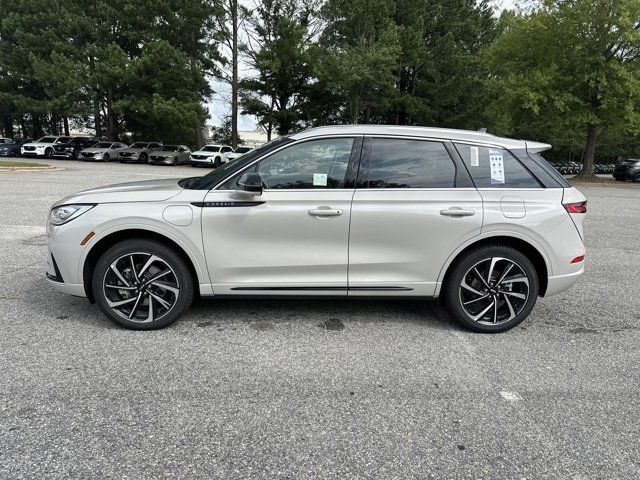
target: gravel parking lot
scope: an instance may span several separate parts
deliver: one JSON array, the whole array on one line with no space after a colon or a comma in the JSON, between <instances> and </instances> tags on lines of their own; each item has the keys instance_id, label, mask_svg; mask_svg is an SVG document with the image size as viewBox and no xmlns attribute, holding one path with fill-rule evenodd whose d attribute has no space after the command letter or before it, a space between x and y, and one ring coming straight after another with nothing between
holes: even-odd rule
<instances>
[{"instance_id":1,"label":"gravel parking lot","mask_svg":"<svg viewBox=\"0 0 640 480\"><path fill-rule=\"evenodd\" d=\"M470 333L450 323L445 313L432 302L399 300L264 300L232 299L199 301L182 321L163 331L133 332L116 327L85 300L55 293L44 280L45 222L50 204L64 195L92 186L146 178L191 176L207 172L190 168L55 161L60 170L45 172L0 172L0 318L3 324L0 339L0 478L477 478L640 478L640 271L640 185L580 188L590 200L586 231L588 273L571 291L539 301L530 318L511 332L493 336Z\"/></svg>"}]
</instances>

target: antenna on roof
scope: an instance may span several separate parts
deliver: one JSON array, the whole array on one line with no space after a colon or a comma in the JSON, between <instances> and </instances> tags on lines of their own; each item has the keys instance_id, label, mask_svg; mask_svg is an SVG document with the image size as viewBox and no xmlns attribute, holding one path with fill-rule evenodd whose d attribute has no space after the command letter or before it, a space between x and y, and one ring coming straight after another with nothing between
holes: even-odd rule
<instances>
[{"instance_id":1,"label":"antenna on roof","mask_svg":"<svg viewBox=\"0 0 640 480\"><path fill-rule=\"evenodd\" d=\"M478 129L477 132L482 133L487 133L487 128L483 128L485 127Z\"/></svg>"}]
</instances>

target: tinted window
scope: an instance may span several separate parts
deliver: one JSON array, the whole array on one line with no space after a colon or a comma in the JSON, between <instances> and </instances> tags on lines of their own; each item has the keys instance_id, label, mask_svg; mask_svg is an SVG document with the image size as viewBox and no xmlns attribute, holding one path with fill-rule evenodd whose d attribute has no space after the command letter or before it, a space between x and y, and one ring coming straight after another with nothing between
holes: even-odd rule
<instances>
[{"instance_id":1,"label":"tinted window","mask_svg":"<svg viewBox=\"0 0 640 480\"><path fill-rule=\"evenodd\" d=\"M540 184L518 160L506 150L498 147L488 147L463 144L456 144L456 147L469 171L477 188L540 188Z\"/></svg>"},{"instance_id":2,"label":"tinted window","mask_svg":"<svg viewBox=\"0 0 640 480\"><path fill-rule=\"evenodd\" d=\"M442 143L429 141L396 139L372 138L371 151L369 163L360 174L359 188L447 188L454 187L455 181L455 167L451 158Z\"/></svg>"},{"instance_id":3,"label":"tinted window","mask_svg":"<svg viewBox=\"0 0 640 480\"><path fill-rule=\"evenodd\" d=\"M112 144L108 142L101 142L97 144L94 146L97 148L111 148L111 146Z\"/></svg>"},{"instance_id":4,"label":"tinted window","mask_svg":"<svg viewBox=\"0 0 640 480\"><path fill-rule=\"evenodd\" d=\"M223 147L221 151L222 151L222 153L232 152L234 150L230 147Z\"/></svg>"},{"instance_id":5,"label":"tinted window","mask_svg":"<svg viewBox=\"0 0 640 480\"><path fill-rule=\"evenodd\" d=\"M43 137L38 140L37 141L37 142L48 143L54 143L57 139L57 137Z\"/></svg>"},{"instance_id":6,"label":"tinted window","mask_svg":"<svg viewBox=\"0 0 640 480\"><path fill-rule=\"evenodd\" d=\"M221 149L220 148L219 146L206 146L202 148L201 151L212 152L217 152Z\"/></svg>"},{"instance_id":7,"label":"tinted window","mask_svg":"<svg viewBox=\"0 0 640 480\"><path fill-rule=\"evenodd\" d=\"M162 151L174 151L174 152L178 150L178 146L172 145L165 145L161 148L159 149Z\"/></svg>"},{"instance_id":8,"label":"tinted window","mask_svg":"<svg viewBox=\"0 0 640 480\"><path fill-rule=\"evenodd\" d=\"M141 149L147 148L147 145L149 144L143 143L138 142L133 144L128 148L132 148Z\"/></svg>"},{"instance_id":9,"label":"tinted window","mask_svg":"<svg viewBox=\"0 0 640 480\"><path fill-rule=\"evenodd\" d=\"M256 169L261 176L266 189L316 189L339 188L343 187L354 138L334 138L308 141L291 146L277 152L258 163Z\"/></svg>"},{"instance_id":10,"label":"tinted window","mask_svg":"<svg viewBox=\"0 0 640 480\"><path fill-rule=\"evenodd\" d=\"M245 153L251 150L251 148L249 147L239 147L233 152L236 153Z\"/></svg>"}]
</instances>

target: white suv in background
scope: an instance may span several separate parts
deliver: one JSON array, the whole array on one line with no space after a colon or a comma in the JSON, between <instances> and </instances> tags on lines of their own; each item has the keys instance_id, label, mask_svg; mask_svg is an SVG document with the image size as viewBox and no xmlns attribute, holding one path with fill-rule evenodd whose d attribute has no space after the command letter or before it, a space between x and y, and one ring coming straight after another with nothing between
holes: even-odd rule
<instances>
[{"instance_id":1,"label":"white suv in background","mask_svg":"<svg viewBox=\"0 0 640 480\"><path fill-rule=\"evenodd\" d=\"M54 152L54 145L61 143L67 143L72 140L72 137L45 136L34 142L26 143L21 146L21 154L24 156L42 156L46 158L53 158Z\"/></svg>"},{"instance_id":2,"label":"white suv in background","mask_svg":"<svg viewBox=\"0 0 640 480\"><path fill-rule=\"evenodd\" d=\"M53 205L47 229L49 251L47 277L59 291L90 298L113 321L128 328L150 329L168 326L187 310L194 296L243 295L391 296L432 298L441 297L453 318L468 328L482 332L499 332L513 327L527 318L539 296L553 295L570 287L583 273L585 252L582 230L586 209L586 198L551 167L539 154L550 145L467 131L416 127L356 125L316 128L275 140L201 177L138 182L93 189L69 196Z\"/></svg>"},{"instance_id":3,"label":"white suv in background","mask_svg":"<svg viewBox=\"0 0 640 480\"><path fill-rule=\"evenodd\" d=\"M249 152L253 149L253 147L243 146L239 146L231 153L227 153L227 159L229 160L233 160Z\"/></svg>"},{"instance_id":4,"label":"white suv in background","mask_svg":"<svg viewBox=\"0 0 640 480\"><path fill-rule=\"evenodd\" d=\"M197 151L191 153L191 159L190 164L193 166L203 166L218 167L228 161L227 155L233 153L233 148L226 145L213 145L206 145Z\"/></svg>"}]
</instances>

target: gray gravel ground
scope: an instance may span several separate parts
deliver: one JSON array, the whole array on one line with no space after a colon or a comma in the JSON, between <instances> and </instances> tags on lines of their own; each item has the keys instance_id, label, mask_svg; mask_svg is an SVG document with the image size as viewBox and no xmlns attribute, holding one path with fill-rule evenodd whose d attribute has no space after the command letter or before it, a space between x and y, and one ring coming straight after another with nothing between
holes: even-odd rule
<instances>
[{"instance_id":1,"label":"gray gravel ground","mask_svg":"<svg viewBox=\"0 0 640 480\"><path fill-rule=\"evenodd\" d=\"M164 331L134 332L116 327L86 301L54 292L44 280L45 222L49 205L62 196L87 187L143 178L194 175L190 167L159 167L55 161L64 169L50 172L0 173L0 322L0 477L13 479L56 478L540 478L640 478L640 345L638 300L640 296L640 186L584 187L590 205L587 220L588 272L568 293L540 300L531 317L518 328L501 335L480 335L461 330L433 303L421 301L353 300L211 300L198 302L184 319Z\"/></svg>"}]
</instances>

